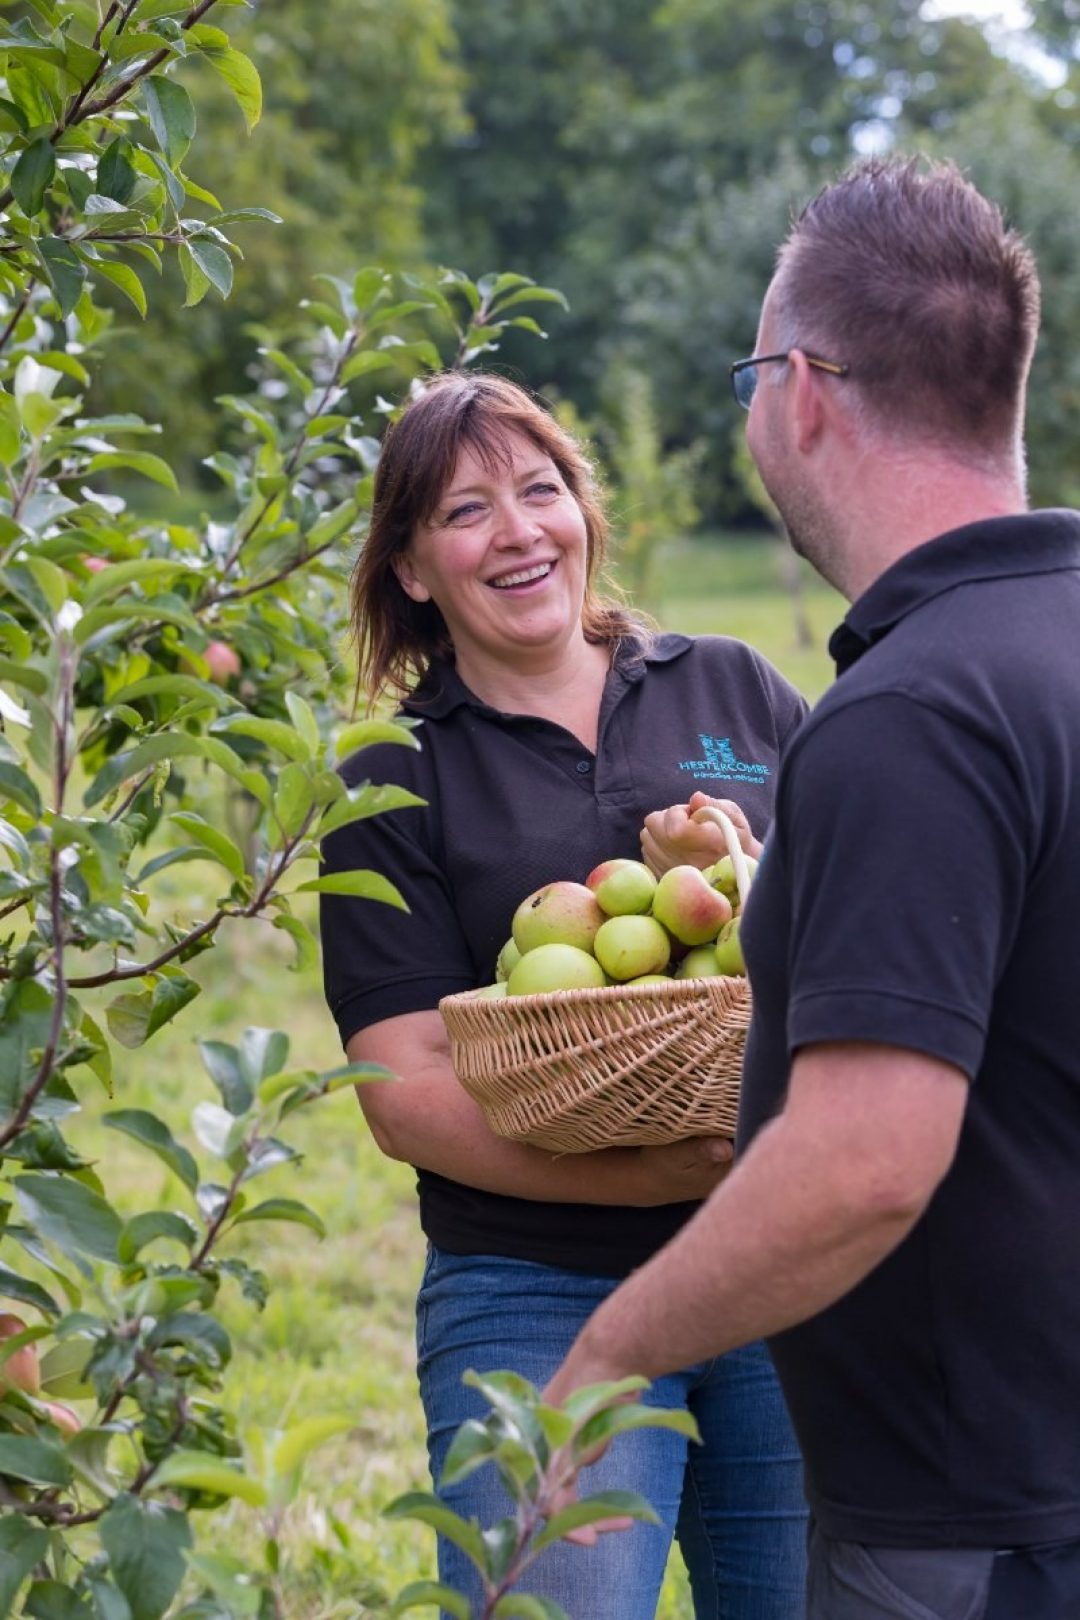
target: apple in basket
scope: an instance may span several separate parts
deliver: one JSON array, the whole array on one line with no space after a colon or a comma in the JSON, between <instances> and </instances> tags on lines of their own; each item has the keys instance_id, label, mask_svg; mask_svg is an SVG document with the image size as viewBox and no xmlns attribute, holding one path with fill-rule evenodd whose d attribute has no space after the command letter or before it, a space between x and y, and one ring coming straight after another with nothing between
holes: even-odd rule
<instances>
[{"instance_id":1,"label":"apple in basket","mask_svg":"<svg viewBox=\"0 0 1080 1620\"><path fill-rule=\"evenodd\" d=\"M730 901L709 883L700 869L689 864L671 867L659 880L651 912L673 936L687 946L700 946L715 940L722 926L732 918L733 910Z\"/></svg>"},{"instance_id":2,"label":"apple in basket","mask_svg":"<svg viewBox=\"0 0 1080 1620\"><path fill-rule=\"evenodd\" d=\"M606 983L604 971L598 960L587 951L570 944L553 942L539 945L525 953L512 971L507 982L507 991L512 996L542 994L560 990L599 988Z\"/></svg>"},{"instance_id":3,"label":"apple in basket","mask_svg":"<svg viewBox=\"0 0 1080 1620\"><path fill-rule=\"evenodd\" d=\"M512 923L513 941L523 956L544 945L556 944L575 947L584 952L590 952L596 933L606 918L593 893L586 885L569 881L554 881L535 891L523 900L515 912Z\"/></svg>"},{"instance_id":4,"label":"apple in basket","mask_svg":"<svg viewBox=\"0 0 1080 1620\"><path fill-rule=\"evenodd\" d=\"M630 915L616 915L604 922L596 934L593 947L596 958L602 968L612 979L621 982L659 973L669 962L671 951L670 941L664 927L652 916Z\"/></svg>"},{"instance_id":5,"label":"apple in basket","mask_svg":"<svg viewBox=\"0 0 1080 1620\"><path fill-rule=\"evenodd\" d=\"M657 887L657 880L643 862L629 859L617 858L601 863L586 877L586 885L595 895L602 910L609 917L643 914L650 910Z\"/></svg>"}]
</instances>

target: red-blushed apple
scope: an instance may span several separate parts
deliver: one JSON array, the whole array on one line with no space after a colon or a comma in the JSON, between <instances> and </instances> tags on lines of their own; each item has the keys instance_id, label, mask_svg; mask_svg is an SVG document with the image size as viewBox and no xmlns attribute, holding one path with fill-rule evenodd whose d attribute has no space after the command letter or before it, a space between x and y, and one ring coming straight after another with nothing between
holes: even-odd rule
<instances>
[{"instance_id":1,"label":"red-blushed apple","mask_svg":"<svg viewBox=\"0 0 1080 1620\"><path fill-rule=\"evenodd\" d=\"M677 979L688 979L721 976L721 971L718 965L715 950L712 945L703 945L690 949L679 965L676 974Z\"/></svg>"},{"instance_id":2,"label":"red-blushed apple","mask_svg":"<svg viewBox=\"0 0 1080 1620\"><path fill-rule=\"evenodd\" d=\"M16 1389L33 1396L39 1395L41 1384L39 1358L35 1344L29 1343L22 1346L0 1363L0 1390ZM0 1341L4 1341L27 1330L27 1323L14 1313L0 1313Z\"/></svg>"},{"instance_id":3,"label":"red-blushed apple","mask_svg":"<svg viewBox=\"0 0 1080 1620\"><path fill-rule=\"evenodd\" d=\"M602 987L606 982L602 966L590 953L572 945L560 943L540 944L526 952L511 973L506 987L510 996L542 994L560 990Z\"/></svg>"},{"instance_id":4,"label":"red-blushed apple","mask_svg":"<svg viewBox=\"0 0 1080 1620\"><path fill-rule=\"evenodd\" d=\"M670 957L670 943L664 927L652 916L625 915L609 918L597 932L592 946L598 963L612 979L621 982L647 974L657 973L667 965Z\"/></svg>"},{"instance_id":5,"label":"red-blushed apple","mask_svg":"<svg viewBox=\"0 0 1080 1620\"><path fill-rule=\"evenodd\" d=\"M523 956L542 945L557 944L573 946L583 951L590 951L596 932L605 919L593 893L585 885L569 881L554 881L535 891L523 900L515 912L512 923L512 939Z\"/></svg>"},{"instance_id":6,"label":"red-blushed apple","mask_svg":"<svg viewBox=\"0 0 1080 1620\"><path fill-rule=\"evenodd\" d=\"M228 680L239 674L242 665L237 653L228 643L220 640L209 640L203 654L211 679L218 684L225 685Z\"/></svg>"},{"instance_id":7,"label":"red-blushed apple","mask_svg":"<svg viewBox=\"0 0 1080 1620\"><path fill-rule=\"evenodd\" d=\"M715 948L715 953L720 972L726 976L744 976L746 971L739 934L740 917L736 916L721 929Z\"/></svg>"},{"instance_id":8,"label":"red-blushed apple","mask_svg":"<svg viewBox=\"0 0 1080 1620\"><path fill-rule=\"evenodd\" d=\"M496 965L496 982L505 982L509 977L510 972L520 959L521 953L511 937L503 946L499 953Z\"/></svg>"},{"instance_id":9,"label":"red-blushed apple","mask_svg":"<svg viewBox=\"0 0 1080 1620\"><path fill-rule=\"evenodd\" d=\"M110 566L108 559L95 554L82 554L81 560L88 571L92 573L96 573L102 571Z\"/></svg>"},{"instance_id":10,"label":"red-blushed apple","mask_svg":"<svg viewBox=\"0 0 1080 1620\"><path fill-rule=\"evenodd\" d=\"M68 1407L60 1403L47 1401L43 1403L51 1421L69 1438L79 1433L82 1427L82 1422L76 1413Z\"/></svg>"},{"instance_id":11,"label":"red-blushed apple","mask_svg":"<svg viewBox=\"0 0 1080 1620\"><path fill-rule=\"evenodd\" d=\"M585 884L593 891L601 908L608 917L648 913L657 887L656 879L644 863L627 859L618 859L603 863L589 874Z\"/></svg>"},{"instance_id":12,"label":"red-blushed apple","mask_svg":"<svg viewBox=\"0 0 1080 1620\"><path fill-rule=\"evenodd\" d=\"M690 865L681 865L669 869L659 880L651 914L672 934L684 944L692 946L705 944L715 939L720 929L732 917L732 907L727 898L711 886L700 869Z\"/></svg>"}]
</instances>

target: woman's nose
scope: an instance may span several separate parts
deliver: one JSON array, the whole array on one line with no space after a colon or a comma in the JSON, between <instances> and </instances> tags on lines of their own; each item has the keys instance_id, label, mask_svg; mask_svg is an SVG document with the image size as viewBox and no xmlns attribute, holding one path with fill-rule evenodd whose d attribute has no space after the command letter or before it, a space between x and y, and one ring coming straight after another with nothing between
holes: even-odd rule
<instances>
[{"instance_id":1,"label":"woman's nose","mask_svg":"<svg viewBox=\"0 0 1080 1620\"><path fill-rule=\"evenodd\" d=\"M496 543L516 547L532 544L539 535L540 529L534 515L513 501L499 506L496 511Z\"/></svg>"}]
</instances>

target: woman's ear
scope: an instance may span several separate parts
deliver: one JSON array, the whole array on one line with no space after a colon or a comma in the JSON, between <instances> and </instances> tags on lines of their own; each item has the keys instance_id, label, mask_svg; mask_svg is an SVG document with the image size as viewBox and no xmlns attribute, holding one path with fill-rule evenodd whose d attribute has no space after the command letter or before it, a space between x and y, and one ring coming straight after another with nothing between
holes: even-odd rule
<instances>
[{"instance_id":1,"label":"woman's ear","mask_svg":"<svg viewBox=\"0 0 1080 1620\"><path fill-rule=\"evenodd\" d=\"M406 551L395 554L391 562L394 572L404 592L415 602L422 603L432 600L430 592L419 579L416 574L410 554Z\"/></svg>"}]
</instances>

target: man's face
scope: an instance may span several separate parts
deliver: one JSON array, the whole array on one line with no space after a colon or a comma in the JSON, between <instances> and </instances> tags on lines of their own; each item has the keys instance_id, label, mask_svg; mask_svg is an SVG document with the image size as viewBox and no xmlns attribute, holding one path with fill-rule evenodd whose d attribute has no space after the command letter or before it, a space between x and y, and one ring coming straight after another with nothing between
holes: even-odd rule
<instances>
[{"instance_id":1,"label":"man's face","mask_svg":"<svg viewBox=\"0 0 1080 1620\"><path fill-rule=\"evenodd\" d=\"M747 444L768 493L780 515L793 550L828 577L826 562L832 550L832 527L817 490L811 458L799 449L792 405L793 376L787 368L774 365L762 368L747 420ZM763 302L755 353L776 353L782 346L774 313L775 298L772 285Z\"/></svg>"}]
</instances>

